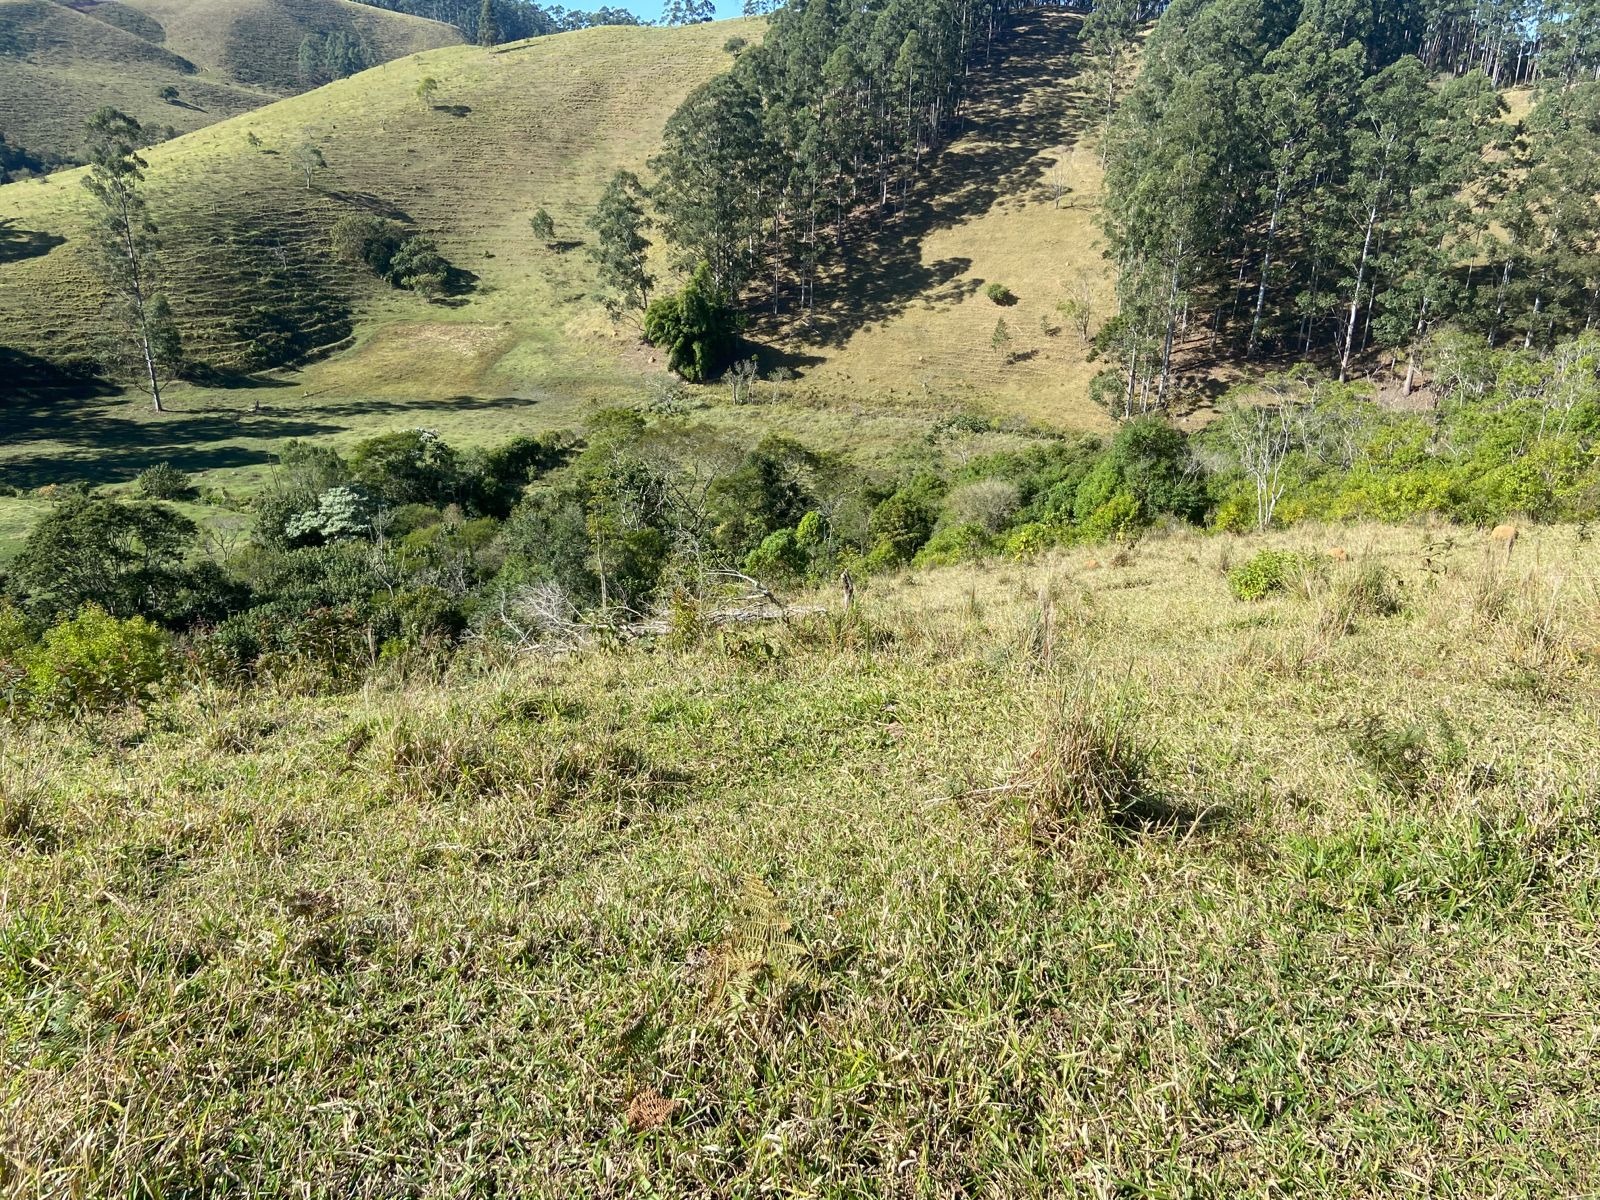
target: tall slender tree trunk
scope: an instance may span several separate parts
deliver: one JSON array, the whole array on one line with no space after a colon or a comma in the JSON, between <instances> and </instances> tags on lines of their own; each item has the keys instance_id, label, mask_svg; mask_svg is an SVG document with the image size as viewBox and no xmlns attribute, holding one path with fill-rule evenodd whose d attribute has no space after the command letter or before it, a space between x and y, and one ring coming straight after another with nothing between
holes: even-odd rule
<instances>
[{"instance_id":1,"label":"tall slender tree trunk","mask_svg":"<svg viewBox=\"0 0 1600 1200\"><path fill-rule=\"evenodd\" d=\"M1285 189L1285 179L1280 171L1275 193L1261 262L1259 282L1251 329L1246 350L1246 358L1252 358L1256 350L1263 314L1273 247Z\"/></svg>"},{"instance_id":2,"label":"tall slender tree trunk","mask_svg":"<svg viewBox=\"0 0 1600 1200\"><path fill-rule=\"evenodd\" d=\"M1498 338L1499 328L1504 316L1506 291L1509 285L1509 277L1511 270L1511 261L1509 257L1504 261L1500 284L1497 291L1497 301L1495 318L1488 335L1487 343L1489 348L1493 349Z\"/></svg>"},{"instance_id":3,"label":"tall slender tree trunk","mask_svg":"<svg viewBox=\"0 0 1600 1200\"><path fill-rule=\"evenodd\" d=\"M161 391L146 309L145 282L140 269L140 256L128 201L126 196L119 198L118 211L119 229L128 263L131 296L134 308L137 335L155 412L164 412L161 396Z\"/></svg>"},{"instance_id":4,"label":"tall slender tree trunk","mask_svg":"<svg viewBox=\"0 0 1600 1200\"><path fill-rule=\"evenodd\" d=\"M1348 378L1350 364L1354 349L1354 335L1360 309L1360 298L1365 279L1365 274L1380 203L1375 199L1370 209L1363 240L1363 246L1358 265L1358 272L1351 300L1340 366L1339 380L1344 383Z\"/></svg>"},{"instance_id":5,"label":"tall slender tree trunk","mask_svg":"<svg viewBox=\"0 0 1600 1200\"><path fill-rule=\"evenodd\" d=\"M1170 379L1172 351L1175 333L1177 301L1179 294L1179 262L1183 248L1181 239L1173 256L1167 311L1167 320L1160 380L1157 393L1157 406L1164 405Z\"/></svg>"}]
</instances>

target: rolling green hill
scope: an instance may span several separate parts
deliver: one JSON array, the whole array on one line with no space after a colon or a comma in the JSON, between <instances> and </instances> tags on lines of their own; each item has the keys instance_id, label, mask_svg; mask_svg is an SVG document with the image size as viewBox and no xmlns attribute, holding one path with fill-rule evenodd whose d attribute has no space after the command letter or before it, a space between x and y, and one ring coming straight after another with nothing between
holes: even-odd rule
<instances>
[{"instance_id":1,"label":"rolling green hill","mask_svg":"<svg viewBox=\"0 0 1600 1200\"><path fill-rule=\"evenodd\" d=\"M339 341L351 332L357 305L372 324L370 362L353 367L384 387L396 347L422 355L425 376L461 392L477 385L484 368L526 338L563 338L561 358L587 355L586 337L565 338L549 314L583 293L590 279L583 256L535 247L526 219L541 204L553 213L563 238L579 236L583 217L611 170L622 164L642 168L667 116L688 90L727 62L718 48L727 31L704 26L675 30L598 28L501 48L451 47L391 63L150 150L149 204L163 230L170 290L192 357L218 368L243 369L271 363L253 323L265 302L295 331L294 351ZM77 172L0 192L0 219L53 245L44 254L19 254L0 264L0 343L58 362L82 356L96 322L95 287L83 261L84 202ZM326 233L340 214L366 211L389 214L437 238L454 263L478 277L467 305L452 309L393 292L330 260ZM328 167L309 187L289 159L303 141L320 149ZM424 74L441 84L431 107L414 94ZM298 297L269 287L273 271L292 281ZM591 334L603 325L598 310L578 305Z\"/></svg>"},{"instance_id":2,"label":"rolling green hill","mask_svg":"<svg viewBox=\"0 0 1600 1200\"><path fill-rule=\"evenodd\" d=\"M251 86L282 94L302 90L296 56L302 39L308 35L325 36L339 31L360 39L374 61L386 61L426 50L459 43L462 35L451 25L341 0L143 0L126 0L166 29L165 45L200 66Z\"/></svg>"},{"instance_id":3,"label":"rolling green hill","mask_svg":"<svg viewBox=\"0 0 1600 1200\"><path fill-rule=\"evenodd\" d=\"M264 462L285 433L324 434L404 421L407 405L518 393L575 402L593 395L632 395L650 362L590 299L591 265L576 248L586 213L609 174L620 164L643 169L667 117L689 89L730 61L721 48L731 27L599 28L499 48L451 47L400 60L155 148L148 152L150 208L164 231L173 300L194 356L224 369L257 365L264 321L290 324L296 352L334 343L344 349L292 379L275 378L247 391L179 390L172 422L145 427L137 404L49 393L25 414L9 416L5 449L22 460L59 463L63 477L103 476L100 464L140 446L150 455L181 457L198 469ZM82 258L86 201L76 171L1 190L0 345L10 347L14 380L39 378L33 367L85 356L96 331L97 290ZM386 212L439 239L445 254L477 279L471 293L447 304L429 304L332 261L326 233L341 213ZM308 139L322 151L329 166L310 190L288 159L295 146ZM487 419L481 404L419 411L455 436L474 439L451 418L474 425ZM532 239L527 218L540 205L553 212L563 248L545 249ZM432 108L414 94L424 74L441 80Z\"/></svg>"},{"instance_id":4,"label":"rolling green hill","mask_svg":"<svg viewBox=\"0 0 1600 1200\"><path fill-rule=\"evenodd\" d=\"M637 399L662 366L629 325L612 326L596 301L583 222L605 179L619 165L643 170L667 117L688 90L732 61L722 46L731 36L758 37L759 23L723 23L674 29L599 28L498 48L450 47L398 61L152 149L149 197L166 235L175 302L194 355L223 369L257 366L267 302L297 327L292 352L326 345L332 352L296 371L276 373L249 389L178 388L169 399L176 411L153 421L133 399L49 396L13 428L10 459L53 463L53 478L128 479L138 466L169 457L222 485L248 487L285 435L341 438L422 421L466 445L516 430L572 423L584 404ZM1055 311L1083 276L1104 304L1104 274L1091 224L1099 161L1082 134L1074 16L1031 12L975 88L965 132L941 157L942 200L918 205L857 252L857 264L820 289L816 321L758 320L750 337L799 370L799 381L763 392L761 410L714 408L709 420L774 428L859 449L921 436L937 417L972 405L1073 427L1104 420L1084 399L1084 347ZM95 328L95 290L80 262L81 188L71 174L0 192L0 212L20 247L0 263L0 342L27 356L16 370L83 355ZM478 277L472 290L442 305L379 285L329 260L326 231L341 213L388 211L437 239L454 264ZM307 138L321 149L330 167L309 191L286 159ZM561 247L547 250L529 234L527 217L541 205L554 214ZM988 345L1000 317L1012 328L1017 361L1002 366ZM981 294L989 280L1010 286L1018 303L1001 309ZM434 109L414 95L423 75L440 80ZM699 397L720 404L724 389L703 388ZM17 483L44 482L33 467Z\"/></svg>"},{"instance_id":5,"label":"rolling green hill","mask_svg":"<svg viewBox=\"0 0 1600 1200\"><path fill-rule=\"evenodd\" d=\"M460 41L460 34L449 26L340 0L227 0L203 5L176 0L83 0L71 6L47 0L0 0L0 129L28 149L71 160L79 154L83 122L101 105L117 106L152 127L188 132L261 106L303 87L297 75L297 54L302 37L340 32L360 38L374 59L387 59ZM157 93L167 86L178 88L178 102L164 102Z\"/></svg>"}]
</instances>

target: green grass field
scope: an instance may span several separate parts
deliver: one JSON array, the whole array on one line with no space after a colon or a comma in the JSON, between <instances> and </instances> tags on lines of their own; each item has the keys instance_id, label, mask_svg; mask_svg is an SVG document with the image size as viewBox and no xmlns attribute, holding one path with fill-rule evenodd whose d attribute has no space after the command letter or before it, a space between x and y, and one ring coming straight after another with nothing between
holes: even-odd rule
<instances>
[{"instance_id":1,"label":"green grass field","mask_svg":"<svg viewBox=\"0 0 1600 1200\"><path fill-rule=\"evenodd\" d=\"M1258 539L1154 538L1099 565L1070 555L873 581L856 609L794 619L623 650L596 646L560 657L461 657L445 679L395 673L350 696L185 689L141 715L75 725L0 726L0 1186L9 1195L593 1195L1571 1197L1595 1192L1600 753L1600 551L1574 529L1526 530L1510 560L1450 530L1355 527ZM1322 554L1335 540L1349 553L1288 594L1253 605L1230 598L1220 569L1266 544Z\"/></svg>"}]
</instances>

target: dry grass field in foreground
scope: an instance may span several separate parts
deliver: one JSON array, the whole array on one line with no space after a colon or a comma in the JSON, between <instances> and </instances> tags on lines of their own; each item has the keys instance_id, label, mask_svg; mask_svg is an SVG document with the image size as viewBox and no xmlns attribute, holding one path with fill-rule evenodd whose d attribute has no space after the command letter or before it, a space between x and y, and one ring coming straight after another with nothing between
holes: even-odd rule
<instances>
[{"instance_id":1,"label":"dry grass field in foreground","mask_svg":"<svg viewBox=\"0 0 1600 1200\"><path fill-rule=\"evenodd\" d=\"M391 674L354 693L181 691L140 714L69 726L0 726L0 1191L19 1196L1286 1196L1571 1197L1600 1189L1598 902L1600 898L1600 548L1579 529L1527 530L1506 563L1469 531L1358 528L1251 539L1154 538L1091 569L1085 552L870 582L855 610L715 633L680 611L673 639L548 657L466 652L443 678ZM1266 545L1308 549L1325 565L1288 592L1256 604L1232 599L1219 569Z\"/></svg>"}]
</instances>

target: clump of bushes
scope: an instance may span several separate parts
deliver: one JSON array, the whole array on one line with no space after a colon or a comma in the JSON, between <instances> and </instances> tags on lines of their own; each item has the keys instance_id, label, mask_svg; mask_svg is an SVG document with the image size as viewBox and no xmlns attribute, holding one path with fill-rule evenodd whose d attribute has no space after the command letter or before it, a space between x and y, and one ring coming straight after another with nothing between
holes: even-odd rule
<instances>
[{"instance_id":1,"label":"clump of bushes","mask_svg":"<svg viewBox=\"0 0 1600 1200\"><path fill-rule=\"evenodd\" d=\"M738 314L725 294L713 283L709 266L703 262L679 292L658 297L649 304L644 316L644 336L650 344L667 350L667 367L690 382L699 383L713 379L734 356L741 324Z\"/></svg>"},{"instance_id":2,"label":"clump of bushes","mask_svg":"<svg viewBox=\"0 0 1600 1200\"><path fill-rule=\"evenodd\" d=\"M143 621L173 642L190 668L231 680L267 674L315 687L344 686L373 670L433 669L468 633L488 644L589 641L604 624L658 626L665 608L696 615L735 570L776 588L999 554L1026 559L1058 545L1134 540L1159 523L1259 527L1324 515L1496 514L1509 504L1580 515L1600 496L1592 449L1600 435L1600 392L1587 368L1565 379L1561 412L1548 412L1556 368L1535 355L1486 352L1471 388L1429 417L1386 414L1347 388L1290 381L1274 396L1309 408L1284 415L1240 406L1196 436L1151 416L1123 421L1109 440L1038 435L1022 448L973 454L996 428L990 419L961 414L874 470L776 435L749 446L678 418L677 405L601 411L584 437L519 438L487 450L459 450L428 429L399 430L368 439L346 452L301 442L285 445L269 489L254 500L253 544L224 558L187 517L163 502L188 484L170 465L146 472L131 498L67 487L39 491L56 501L0 581L11 615L0 633L0 690L13 697L40 691L33 665L46 631L75 620ZM1376 565L1325 573L1322 558L1266 550L1227 573L1233 594L1252 601L1305 582L1324 636L1342 636L1358 618L1391 614L1401 602L1394 580ZM736 321L703 268L650 322L683 374L701 378L733 344ZM342 227L352 256L392 267L396 228L363 216ZM68 669L63 696L39 702L51 709L139 688ZM105 644L104 628L72 644Z\"/></svg>"},{"instance_id":3,"label":"clump of bushes","mask_svg":"<svg viewBox=\"0 0 1600 1200\"><path fill-rule=\"evenodd\" d=\"M193 494L194 488L188 475L166 463L161 463L146 469L135 479L135 488L139 495L145 499L167 501L181 499Z\"/></svg>"},{"instance_id":4,"label":"clump of bushes","mask_svg":"<svg viewBox=\"0 0 1600 1200\"><path fill-rule=\"evenodd\" d=\"M1286 589L1309 565L1306 556L1293 552L1265 548L1227 572L1227 582L1230 590L1236 598L1248 601L1257 601Z\"/></svg>"},{"instance_id":5,"label":"clump of bushes","mask_svg":"<svg viewBox=\"0 0 1600 1200\"><path fill-rule=\"evenodd\" d=\"M372 274L396 287L410 289L430 298L447 291L451 268L432 238L409 232L396 221L367 214L348 214L335 221L329 235L335 255L344 261L366 267Z\"/></svg>"},{"instance_id":6,"label":"clump of bushes","mask_svg":"<svg viewBox=\"0 0 1600 1200\"><path fill-rule=\"evenodd\" d=\"M169 634L143 617L116 618L94 604L48 628L35 640L31 623L11 605L0 606L0 702L13 711L50 715L100 712L149 700L167 676L171 660Z\"/></svg>"},{"instance_id":7,"label":"clump of bushes","mask_svg":"<svg viewBox=\"0 0 1600 1200\"><path fill-rule=\"evenodd\" d=\"M999 306L1007 307L1015 305L1018 301L1016 295L1005 285L998 282L989 282L984 289L984 294L991 302Z\"/></svg>"}]
</instances>

